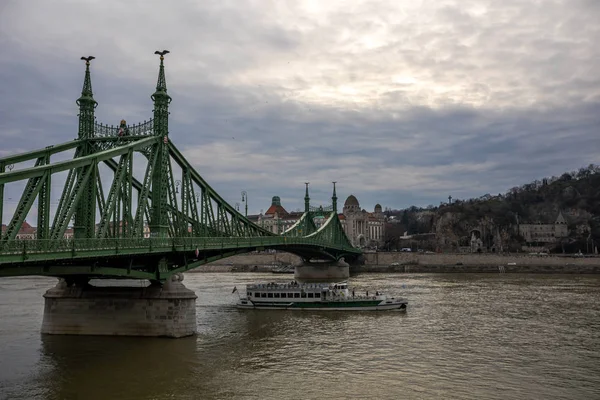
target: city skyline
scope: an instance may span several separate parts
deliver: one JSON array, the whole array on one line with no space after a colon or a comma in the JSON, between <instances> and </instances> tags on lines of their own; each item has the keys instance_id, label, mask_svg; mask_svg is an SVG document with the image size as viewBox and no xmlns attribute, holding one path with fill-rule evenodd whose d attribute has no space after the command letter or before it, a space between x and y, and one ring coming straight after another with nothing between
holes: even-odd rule
<instances>
[{"instance_id":1,"label":"city skyline","mask_svg":"<svg viewBox=\"0 0 600 400\"><path fill-rule=\"evenodd\" d=\"M505 192L512 187L598 162L599 145L594 139L600 120L599 49L594 45L600 8L591 0L526 3L511 1L499 3L484 0L406 3L388 2L354 2L351 8L344 2L284 4L243 2L214 4L183 4L144 3L150 14L133 5L117 3L10 2L2 6L0 17L3 40L0 69L6 95L0 97L0 157L71 140L77 136L77 105L83 79L82 55L93 55L92 80L98 121L116 125L122 118L133 124L151 118L157 63L154 50L165 48L172 52L165 59L168 91L172 98L170 137L208 183L230 204L241 203L241 190L248 193L248 214L256 214L269 207L272 196L279 196L289 210L303 209L304 182L311 182L311 201L316 205L330 203L332 181L338 181L339 204L352 193L369 212L377 204L396 209L440 203L449 197L468 198Z\"/></svg>"}]
</instances>

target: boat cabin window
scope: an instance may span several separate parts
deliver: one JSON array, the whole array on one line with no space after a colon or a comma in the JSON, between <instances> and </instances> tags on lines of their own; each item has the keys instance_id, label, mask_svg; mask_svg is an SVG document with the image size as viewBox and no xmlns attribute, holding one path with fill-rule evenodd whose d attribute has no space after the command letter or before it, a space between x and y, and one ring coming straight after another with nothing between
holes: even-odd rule
<instances>
[{"instance_id":1,"label":"boat cabin window","mask_svg":"<svg viewBox=\"0 0 600 400\"><path fill-rule=\"evenodd\" d=\"M294 298L299 298L300 297L300 293L296 293L298 292L294 293Z\"/></svg>"},{"instance_id":2,"label":"boat cabin window","mask_svg":"<svg viewBox=\"0 0 600 400\"><path fill-rule=\"evenodd\" d=\"M247 295L247 296L251 297L252 296L252 292L248 292Z\"/></svg>"},{"instance_id":3,"label":"boat cabin window","mask_svg":"<svg viewBox=\"0 0 600 400\"><path fill-rule=\"evenodd\" d=\"M261 293L261 298L263 298L267 297L267 293L263 293L265 292Z\"/></svg>"},{"instance_id":4,"label":"boat cabin window","mask_svg":"<svg viewBox=\"0 0 600 400\"><path fill-rule=\"evenodd\" d=\"M308 298L314 298L314 293L308 293Z\"/></svg>"},{"instance_id":5,"label":"boat cabin window","mask_svg":"<svg viewBox=\"0 0 600 400\"><path fill-rule=\"evenodd\" d=\"M269 298L273 298L273 293L268 293L267 296Z\"/></svg>"},{"instance_id":6,"label":"boat cabin window","mask_svg":"<svg viewBox=\"0 0 600 400\"><path fill-rule=\"evenodd\" d=\"M287 293L286 296L287 294L287 298L292 298L293 297L293 293Z\"/></svg>"},{"instance_id":7,"label":"boat cabin window","mask_svg":"<svg viewBox=\"0 0 600 400\"><path fill-rule=\"evenodd\" d=\"M308 295L304 292L302 292L301 295L302 298L306 298L307 296Z\"/></svg>"},{"instance_id":8,"label":"boat cabin window","mask_svg":"<svg viewBox=\"0 0 600 400\"><path fill-rule=\"evenodd\" d=\"M316 298L320 298L320 293L316 292L318 293L314 293L314 297Z\"/></svg>"},{"instance_id":9,"label":"boat cabin window","mask_svg":"<svg viewBox=\"0 0 600 400\"><path fill-rule=\"evenodd\" d=\"M280 298L280 293L276 292L275 294L274 292L274 297L276 298Z\"/></svg>"}]
</instances>

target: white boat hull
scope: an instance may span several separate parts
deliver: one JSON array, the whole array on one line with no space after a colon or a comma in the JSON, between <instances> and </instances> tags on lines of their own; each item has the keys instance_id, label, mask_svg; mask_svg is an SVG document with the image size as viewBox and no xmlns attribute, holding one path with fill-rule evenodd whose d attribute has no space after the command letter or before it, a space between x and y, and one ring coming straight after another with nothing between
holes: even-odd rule
<instances>
[{"instance_id":1,"label":"white boat hull","mask_svg":"<svg viewBox=\"0 0 600 400\"><path fill-rule=\"evenodd\" d=\"M275 303L254 303L248 300L241 300L236 304L237 308L242 309L280 310L317 311L379 311L398 310L405 311L407 307L407 302L401 300L390 303L382 302L378 304L366 306L347 304L337 306L331 303L327 303L322 305L311 303L309 307L306 303L283 303L279 304Z\"/></svg>"}]
</instances>

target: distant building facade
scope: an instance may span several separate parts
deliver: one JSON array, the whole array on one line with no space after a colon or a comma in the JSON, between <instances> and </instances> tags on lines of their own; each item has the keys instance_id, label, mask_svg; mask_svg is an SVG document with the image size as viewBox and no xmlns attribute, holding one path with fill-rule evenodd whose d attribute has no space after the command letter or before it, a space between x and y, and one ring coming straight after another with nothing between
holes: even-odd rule
<instances>
[{"instance_id":1,"label":"distant building facade","mask_svg":"<svg viewBox=\"0 0 600 400\"><path fill-rule=\"evenodd\" d=\"M358 200L354 195L350 195L345 201L342 213L338 215L343 228L354 247L375 247L383 245L385 236L385 228L386 218L382 211L381 205L377 204L372 213L361 209ZM293 226L302 216L304 212L287 212L281 204L280 196L273 196L271 205L264 214L254 215L247 216L249 219L258 225L273 233L280 234ZM327 218L323 216L316 216L314 220L316 227L319 228L326 222Z\"/></svg>"},{"instance_id":2,"label":"distant building facade","mask_svg":"<svg viewBox=\"0 0 600 400\"><path fill-rule=\"evenodd\" d=\"M16 234L15 239L20 240L31 240L37 238L37 228L32 226L26 221L24 221L21 226L19 230ZM7 226L8 225L2 224L1 229L2 235L6 234Z\"/></svg>"},{"instance_id":3,"label":"distant building facade","mask_svg":"<svg viewBox=\"0 0 600 400\"><path fill-rule=\"evenodd\" d=\"M341 223L347 236L355 247L377 247L383 245L385 236L385 226L386 218L382 211L382 207L378 204L374 207L374 211L371 213L361 209L358 200L354 195L349 195L344 204L343 212L340 216Z\"/></svg>"},{"instance_id":4,"label":"distant building facade","mask_svg":"<svg viewBox=\"0 0 600 400\"><path fill-rule=\"evenodd\" d=\"M568 227L565 218L560 211L554 223L545 223L523 224L518 225L518 233L524 238L526 243L538 243L543 244L554 243L561 239L568 236Z\"/></svg>"},{"instance_id":5,"label":"distant building facade","mask_svg":"<svg viewBox=\"0 0 600 400\"><path fill-rule=\"evenodd\" d=\"M280 234L284 232L295 224L301 216L302 212L288 212L281 204L280 196L273 196L271 205L264 214L254 215L247 216L251 221L271 232L276 234Z\"/></svg>"}]
</instances>

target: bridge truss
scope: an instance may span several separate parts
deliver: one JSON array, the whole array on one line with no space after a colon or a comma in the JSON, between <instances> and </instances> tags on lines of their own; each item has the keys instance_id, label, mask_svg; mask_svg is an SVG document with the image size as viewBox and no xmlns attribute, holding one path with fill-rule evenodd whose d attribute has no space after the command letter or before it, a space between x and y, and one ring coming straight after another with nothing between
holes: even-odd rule
<instances>
[{"instance_id":1,"label":"bridge truss","mask_svg":"<svg viewBox=\"0 0 600 400\"><path fill-rule=\"evenodd\" d=\"M77 102L79 109L79 132L76 140L21 154L0 158L0 225L3 220L5 187L12 184L22 187L20 200L0 236L0 276L37 275L58 276L73 280L95 277L119 277L140 278L162 281L172 275L224 257L269 248L284 250L300 255L305 260L316 258L334 260L357 257L362 252L352 246L343 230L337 214L335 187L332 206L318 209L310 207L307 185L304 214L297 224L282 235L276 235L251 222L220 197L190 164L169 138L169 105L172 99L167 93L164 65L164 52L160 52L160 65L156 90L153 95L154 115L150 121L128 126L124 120L116 127L97 123L94 114L97 103L93 97L90 69L91 57L87 59L82 93ZM37 215L37 232L34 240L23 240L17 236L26 218L32 212ZM51 207L53 181L62 181L56 177L63 177L62 193L56 207ZM327 222L317 229L313 217L319 214L327 217ZM64 238L71 228L73 237Z\"/></svg>"}]
</instances>

